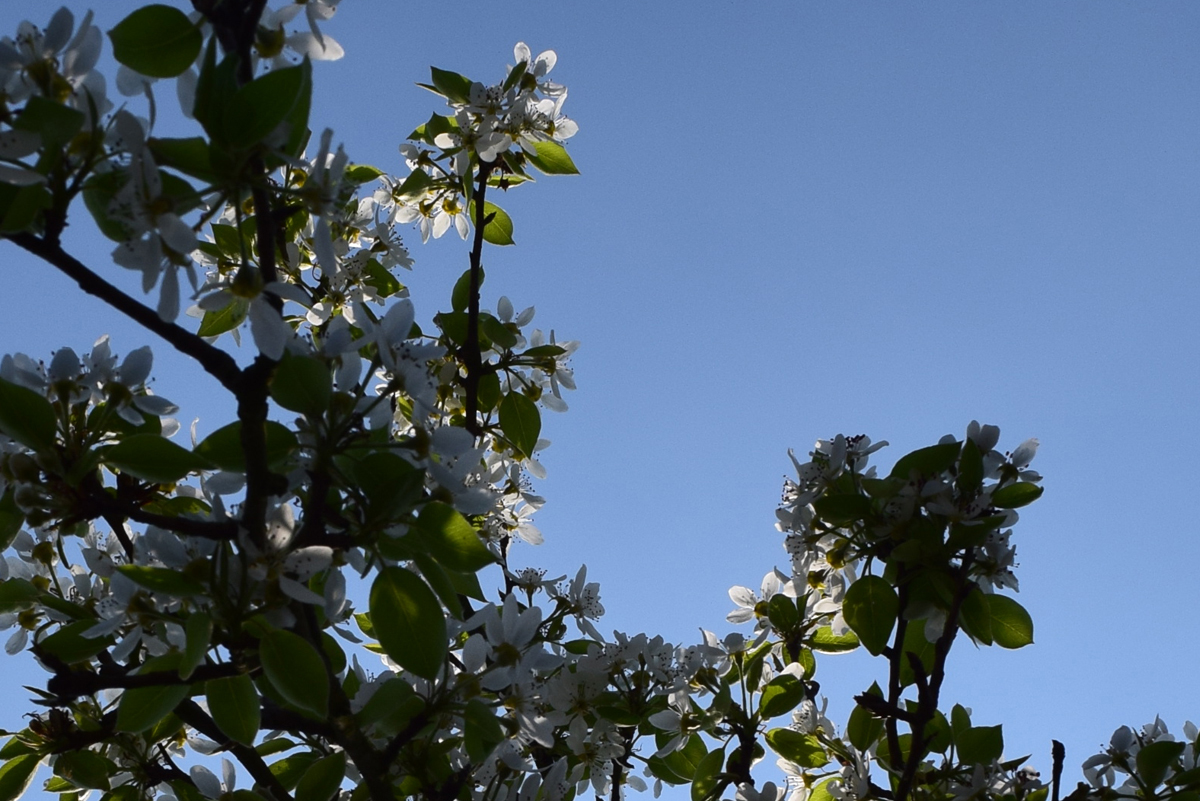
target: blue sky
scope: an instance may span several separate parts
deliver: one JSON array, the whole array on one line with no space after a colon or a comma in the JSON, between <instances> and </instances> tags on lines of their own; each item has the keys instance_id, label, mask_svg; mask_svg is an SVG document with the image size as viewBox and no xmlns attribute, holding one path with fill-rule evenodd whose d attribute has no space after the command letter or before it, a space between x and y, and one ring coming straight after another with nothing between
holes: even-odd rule
<instances>
[{"instance_id":1,"label":"blue sky","mask_svg":"<svg viewBox=\"0 0 1200 801\"><path fill-rule=\"evenodd\" d=\"M1021 595L1036 621L1036 644L1015 653L958 644L943 699L973 707L977 724L1004 723L1008 757L1031 753L1046 774L1050 738L1067 743L1068 781L1119 724L1141 725L1160 713L1175 732L1189 716L1200 721L1194 591L1200 542L1195 483L1200 222L1200 6L1181 2L833 3L801 2L422 6L347 0L325 29L347 49L342 62L317 65L313 126L330 126L355 161L404 172L396 145L437 107L437 98L414 86L432 63L489 83L499 79L517 41L559 52L554 76L571 88L565 111L582 126L569 148L583 175L541 181L497 199L514 217L517 246L486 254L485 304L505 293L563 339L581 339L570 412L546 420L544 547L519 547L515 557L563 575L585 562L609 612L602 626L693 641L699 627L725 632L731 584L753 585L784 556L773 522L789 446L804 454L818 436L865 433L893 444L876 456L881 466L976 419L1001 426L1004 448L1036 435L1046 492L1016 527ZM10 246L0 246L8 303L0 328L0 351L46 356L62 344L84 351L104 332L124 354L147 338ZM466 266L466 246L448 237L424 247L412 235L415 271L407 277L421 318L448 305L450 286ZM231 407L158 346L158 389L209 431L227 421ZM851 699L884 671L863 654L824 659L818 671L835 721L845 722ZM79 208L72 246L96 269L134 286L107 258L111 245L87 234L89 220ZM0 6L0 32L11 35L22 17L44 25L56 4L11 1ZM136 4L105 2L96 19L106 31ZM26 707L14 693L0 709L9 726ZM167 94L159 132L184 132L169 119Z\"/></svg>"}]
</instances>

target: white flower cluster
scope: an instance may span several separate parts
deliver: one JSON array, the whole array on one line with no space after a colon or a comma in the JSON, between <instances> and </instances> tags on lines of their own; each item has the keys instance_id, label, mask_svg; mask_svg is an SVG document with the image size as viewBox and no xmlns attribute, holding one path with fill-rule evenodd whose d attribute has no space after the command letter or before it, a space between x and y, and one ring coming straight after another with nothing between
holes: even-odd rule
<instances>
[{"instance_id":1,"label":"white flower cluster","mask_svg":"<svg viewBox=\"0 0 1200 801\"><path fill-rule=\"evenodd\" d=\"M392 187L395 202L392 220L418 224L423 240L440 237L452 228L465 240L470 230L468 188L463 182L477 165L495 165L516 144L525 152L537 156L539 142L563 142L578 132L578 124L561 114L567 95L566 87L545 79L558 60L554 51L544 51L535 58L523 41L513 49L517 67L510 67L506 81L492 87L473 81L465 97L447 97L455 113L451 130L438 133L431 142L442 151L438 154L416 143L399 146L410 170L424 172L424 179L416 182L417 189L405 192L404 187L413 185L412 176ZM440 163L449 158L449 170Z\"/></svg>"},{"instance_id":2,"label":"white flower cluster","mask_svg":"<svg viewBox=\"0 0 1200 801\"><path fill-rule=\"evenodd\" d=\"M1200 766L1200 728L1190 721L1183 723L1183 741L1178 741L1161 718L1157 717L1138 731L1128 726L1121 726L1112 735L1109 746L1102 752L1087 758L1082 766L1085 779L1096 790L1107 793L1115 790L1116 797L1144 797L1165 781L1169 785L1190 784L1190 780L1174 781L1176 776L1194 771ZM1151 746L1159 751L1154 759L1138 759L1139 752ZM1158 768L1158 775L1152 776L1143 775L1143 770Z\"/></svg>"}]
</instances>

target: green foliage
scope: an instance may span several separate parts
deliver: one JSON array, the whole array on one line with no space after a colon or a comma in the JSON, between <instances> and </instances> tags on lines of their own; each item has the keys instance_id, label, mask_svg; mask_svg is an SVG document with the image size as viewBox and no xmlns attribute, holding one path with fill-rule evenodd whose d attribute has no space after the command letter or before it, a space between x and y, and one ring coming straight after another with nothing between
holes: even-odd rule
<instances>
[{"instance_id":1,"label":"green foliage","mask_svg":"<svg viewBox=\"0 0 1200 801\"><path fill-rule=\"evenodd\" d=\"M158 78L169 78L181 74L195 61L203 45L201 31L178 9L168 6L155 4L138 9L125 18L109 33L113 46L113 56L122 64L146 76Z\"/></svg>"},{"instance_id":2,"label":"green foliage","mask_svg":"<svg viewBox=\"0 0 1200 801\"><path fill-rule=\"evenodd\" d=\"M527 154L530 162L542 172L549 175L562 174L580 174L578 169L564 147L560 144L551 140L540 140L535 143L536 154Z\"/></svg>"},{"instance_id":3,"label":"green foliage","mask_svg":"<svg viewBox=\"0 0 1200 801\"><path fill-rule=\"evenodd\" d=\"M131 476L152 482L169 483L177 481L190 473L206 469L211 469L214 465L202 456L187 450L161 436L153 434L135 434L123 438L120 442L106 449L102 456L104 462Z\"/></svg>"},{"instance_id":4,"label":"green foliage","mask_svg":"<svg viewBox=\"0 0 1200 801\"><path fill-rule=\"evenodd\" d=\"M153 676L157 679L161 677L161 683L126 690L122 695L117 708L116 729L123 732L138 733L147 731L161 722L190 694L190 686L179 680L177 672L181 654L171 653L149 660L138 672L137 676Z\"/></svg>"},{"instance_id":5,"label":"green foliage","mask_svg":"<svg viewBox=\"0 0 1200 801\"><path fill-rule=\"evenodd\" d=\"M541 423L540 414L534 402L520 392L510 391L501 401L499 407L499 421L501 429L518 454L531 457L540 435Z\"/></svg>"},{"instance_id":6,"label":"green foliage","mask_svg":"<svg viewBox=\"0 0 1200 801\"><path fill-rule=\"evenodd\" d=\"M996 594L988 594L986 598L994 642L1003 648L1016 649L1033 643L1033 624L1031 616L1021 605L1010 597Z\"/></svg>"},{"instance_id":7,"label":"green foliage","mask_svg":"<svg viewBox=\"0 0 1200 801\"><path fill-rule=\"evenodd\" d=\"M423 545L436 559L441 566L453 571L472 573L494 562L495 558L482 542L475 530L459 512L449 505L434 500L423 507L413 527Z\"/></svg>"},{"instance_id":8,"label":"green foliage","mask_svg":"<svg viewBox=\"0 0 1200 801\"><path fill-rule=\"evenodd\" d=\"M882 652L895 625L900 604L895 589L882 577L868 575L851 585L847 591L843 606L846 622L871 654L877 656Z\"/></svg>"},{"instance_id":9,"label":"green foliage","mask_svg":"<svg viewBox=\"0 0 1200 801\"><path fill-rule=\"evenodd\" d=\"M0 379L0 431L17 442L35 451L45 451L54 445L56 432L56 416L53 408L45 398L29 389Z\"/></svg>"},{"instance_id":10,"label":"green foliage","mask_svg":"<svg viewBox=\"0 0 1200 801\"><path fill-rule=\"evenodd\" d=\"M329 701L329 688L326 670L321 656L309 642L293 632L282 630L274 630L266 633L259 641L259 656L264 674L274 689L289 703L321 719L328 717Z\"/></svg>"},{"instance_id":11,"label":"green foliage","mask_svg":"<svg viewBox=\"0 0 1200 801\"><path fill-rule=\"evenodd\" d=\"M253 745L261 724L261 711L258 693L250 676L245 674L235 676L212 679L205 683L205 694L213 721L224 734L233 740L246 745Z\"/></svg>"},{"instance_id":12,"label":"green foliage","mask_svg":"<svg viewBox=\"0 0 1200 801\"><path fill-rule=\"evenodd\" d=\"M381 570L371 587L369 606L371 618L378 639L385 652L400 665L426 679L434 679L441 670L447 653L447 633L445 620L436 596L420 578L410 571L397 567Z\"/></svg>"}]
</instances>

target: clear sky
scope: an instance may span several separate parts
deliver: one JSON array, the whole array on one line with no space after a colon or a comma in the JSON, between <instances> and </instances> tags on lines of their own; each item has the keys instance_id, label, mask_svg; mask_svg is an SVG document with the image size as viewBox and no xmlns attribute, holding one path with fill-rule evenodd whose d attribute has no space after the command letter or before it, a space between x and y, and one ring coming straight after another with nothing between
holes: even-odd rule
<instances>
[{"instance_id":1,"label":"clear sky","mask_svg":"<svg viewBox=\"0 0 1200 801\"><path fill-rule=\"evenodd\" d=\"M423 5L347 0L325 30L346 48L346 58L316 68L313 126L331 126L354 160L403 173L397 144L439 104L416 86L431 64L497 82L517 40L559 52L554 77L571 88L564 111L582 127L569 146L582 176L543 180L498 199L514 218L517 246L486 255L485 304L505 293L563 339L581 339L570 412L546 420L544 546L518 548L515 558L568 574L585 562L609 612L600 630L646 631L689 643L702 627L724 633L732 584L755 585L784 555L773 515L791 446L803 455L818 436L865 433L893 444L875 457L881 465L976 420L1001 426L1003 448L1036 435L1046 492L1016 527L1022 602L1034 615L1036 644L1015 653L958 643L943 699L974 708L976 724L1005 724L1006 757L1030 754L1048 776L1050 738L1067 744L1068 782L1120 724L1141 725L1160 713L1175 732L1189 716L1200 723L1195 602L1200 548L1197 478L1200 213L1200 5L1183 2L700 2ZM0 349L44 356L62 344L85 352L97 335L111 331L118 354L145 343L146 338L45 268L0 243L5 304ZM414 233L411 285L420 318L449 305L450 286L466 266L466 246L450 237L423 247ZM208 432L226 422L231 408L158 346L158 389ZM838 723L884 665L859 654L822 660L818 675ZM11 35L22 17L45 25L57 3L10 0L0 5L0 33ZM84 235L90 221L81 207L72 237L83 259L110 276L109 242ZM137 3L105 0L96 17L106 31ZM27 710L21 693L9 693L0 706L0 726ZM174 130L166 95L160 133Z\"/></svg>"}]
</instances>

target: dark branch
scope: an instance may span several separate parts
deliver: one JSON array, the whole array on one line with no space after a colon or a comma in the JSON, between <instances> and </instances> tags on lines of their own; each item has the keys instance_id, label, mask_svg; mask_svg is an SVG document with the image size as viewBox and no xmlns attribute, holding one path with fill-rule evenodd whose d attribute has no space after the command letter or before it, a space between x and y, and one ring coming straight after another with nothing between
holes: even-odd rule
<instances>
[{"instance_id":1,"label":"dark branch","mask_svg":"<svg viewBox=\"0 0 1200 801\"><path fill-rule=\"evenodd\" d=\"M132 544L117 521L122 518L172 531L185 536L192 536L205 539L223 541L237 539L238 522L231 520L221 522L198 520L148 512L134 505L123 503L104 493L85 499L82 512L88 518L102 517L113 527L114 533L122 543L128 555L132 558Z\"/></svg>"},{"instance_id":2,"label":"dark branch","mask_svg":"<svg viewBox=\"0 0 1200 801\"><path fill-rule=\"evenodd\" d=\"M193 358L228 390L237 394L241 381L241 371L234 359L223 351L209 344L199 337L176 324L163 321L155 311L137 301L96 274L56 244L50 243L29 233L4 234L3 236L58 269L76 282L83 291L100 299L163 339L180 352Z\"/></svg>"},{"instance_id":3,"label":"dark branch","mask_svg":"<svg viewBox=\"0 0 1200 801\"><path fill-rule=\"evenodd\" d=\"M460 351L467 371L463 383L466 395L465 402L465 428L477 437L481 432L478 419L478 394L482 368L482 358L478 332L480 312L481 260L483 233L487 223L484 200L489 176L494 164L482 164L474 197L474 236L470 259L470 285L466 341Z\"/></svg>"},{"instance_id":4,"label":"dark branch","mask_svg":"<svg viewBox=\"0 0 1200 801\"><path fill-rule=\"evenodd\" d=\"M240 673L238 668L230 663L199 666L187 680L181 679L176 671L164 671L145 674L132 675L121 670L102 667L100 672L60 670L47 682L47 691L55 695L64 703L82 696L87 696L106 689L115 688L128 689L158 686L169 686L188 685L214 679L234 676ZM48 662L43 654L37 654L44 664Z\"/></svg>"},{"instance_id":5,"label":"dark branch","mask_svg":"<svg viewBox=\"0 0 1200 801\"><path fill-rule=\"evenodd\" d=\"M259 754L252 748L229 738L216 725L210 716L195 702L189 699L181 703L175 710L175 714L186 724L225 748L237 759L262 789L267 791L275 801L292 801L292 797L271 770Z\"/></svg>"}]
</instances>

